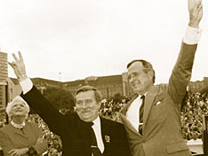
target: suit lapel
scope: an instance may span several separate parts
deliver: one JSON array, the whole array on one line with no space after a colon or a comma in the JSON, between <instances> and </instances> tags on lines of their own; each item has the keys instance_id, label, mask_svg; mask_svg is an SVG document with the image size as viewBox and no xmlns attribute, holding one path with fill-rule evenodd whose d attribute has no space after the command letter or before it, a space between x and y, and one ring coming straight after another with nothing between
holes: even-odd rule
<instances>
[{"instance_id":1,"label":"suit lapel","mask_svg":"<svg viewBox=\"0 0 208 156\"><path fill-rule=\"evenodd\" d=\"M143 119L144 123L143 128L144 130L146 122L148 118L148 116L150 111L154 100L158 89L157 88L156 86L152 86L149 90L145 98L144 112Z\"/></svg>"},{"instance_id":2,"label":"suit lapel","mask_svg":"<svg viewBox=\"0 0 208 156\"><path fill-rule=\"evenodd\" d=\"M105 120L101 117L100 116L101 126L101 133L104 145L105 147L105 139L104 141L105 138L104 137L106 133L108 126L106 126Z\"/></svg>"}]
</instances>

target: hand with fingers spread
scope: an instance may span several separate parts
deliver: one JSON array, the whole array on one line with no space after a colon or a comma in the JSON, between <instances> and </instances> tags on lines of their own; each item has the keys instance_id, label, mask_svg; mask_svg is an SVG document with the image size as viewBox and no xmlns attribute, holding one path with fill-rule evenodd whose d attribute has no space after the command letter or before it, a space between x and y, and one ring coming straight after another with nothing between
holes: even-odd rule
<instances>
[{"instance_id":1,"label":"hand with fingers spread","mask_svg":"<svg viewBox=\"0 0 208 156\"><path fill-rule=\"evenodd\" d=\"M21 81L27 78L27 76L25 66L22 55L21 56L21 52L18 52L19 58L17 58L17 56L13 53L12 55L14 59L15 60L11 63L9 63L9 64L13 69L16 75L19 80L20 81Z\"/></svg>"},{"instance_id":2,"label":"hand with fingers spread","mask_svg":"<svg viewBox=\"0 0 208 156\"><path fill-rule=\"evenodd\" d=\"M203 11L202 0L188 0L188 4L189 16L190 20L189 18L189 26L191 27L198 28L203 15Z\"/></svg>"}]
</instances>

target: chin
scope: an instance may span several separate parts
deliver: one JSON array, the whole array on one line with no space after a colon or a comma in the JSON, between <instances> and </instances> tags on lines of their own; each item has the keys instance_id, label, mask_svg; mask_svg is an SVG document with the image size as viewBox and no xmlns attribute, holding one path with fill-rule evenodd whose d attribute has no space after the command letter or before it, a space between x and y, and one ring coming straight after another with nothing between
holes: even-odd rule
<instances>
[{"instance_id":1,"label":"chin","mask_svg":"<svg viewBox=\"0 0 208 156\"><path fill-rule=\"evenodd\" d=\"M88 118L86 119L87 118L82 118L80 119L86 122L92 122L92 120Z\"/></svg>"},{"instance_id":2,"label":"chin","mask_svg":"<svg viewBox=\"0 0 208 156\"><path fill-rule=\"evenodd\" d=\"M90 120L90 116L88 115L79 115L80 119L87 122L88 121Z\"/></svg>"}]
</instances>

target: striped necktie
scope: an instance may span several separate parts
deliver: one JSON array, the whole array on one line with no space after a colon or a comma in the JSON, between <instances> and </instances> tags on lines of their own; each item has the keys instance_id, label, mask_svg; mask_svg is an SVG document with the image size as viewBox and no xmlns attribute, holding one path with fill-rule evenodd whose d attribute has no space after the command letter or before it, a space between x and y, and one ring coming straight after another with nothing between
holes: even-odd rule
<instances>
[{"instance_id":1,"label":"striped necktie","mask_svg":"<svg viewBox=\"0 0 208 156\"><path fill-rule=\"evenodd\" d=\"M139 125L138 130L141 135L143 134L143 117L144 111L145 97L143 94L141 97L142 103L139 110Z\"/></svg>"},{"instance_id":2,"label":"striped necktie","mask_svg":"<svg viewBox=\"0 0 208 156\"><path fill-rule=\"evenodd\" d=\"M102 155L100 150L97 145L97 142L95 134L93 129L91 125L90 129L90 133L91 141L90 139L91 143L91 156L101 156ZM93 123L90 124L93 125Z\"/></svg>"}]
</instances>

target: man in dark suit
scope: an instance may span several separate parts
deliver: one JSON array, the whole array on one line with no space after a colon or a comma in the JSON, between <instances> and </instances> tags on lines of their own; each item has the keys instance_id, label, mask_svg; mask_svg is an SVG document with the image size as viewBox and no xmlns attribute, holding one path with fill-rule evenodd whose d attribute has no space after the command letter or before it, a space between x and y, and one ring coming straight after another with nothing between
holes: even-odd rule
<instances>
[{"instance_id":1,"label":"man in dark suit","mask_svg":"<svg viewBox=\"0 0 208 156\"><path fill-rule=\"evenodd\" d=\"M109 156L130 156L130 150L128 141L125 130L122 124L109 120L103 118L99 116L99 111L101 104L101 96L99 92L95 87L89 86L84 86L78 89L75 96L76 102L76 112L71 112L65 115L60 114L58 110L46 99L45 99L32 83L32 81L27 77L24 64L23 59L19 51L19 59L13 54L15 61L11 63L9 63L12 67L19 81L23 91L22 97L24 98L33 110L39 114L44 120L52 131L61 137L63 146L63 155L68 156Z\"/></svg>"},{"instance_id":2,"label":"man in dark suit","mask_svg":"<svg viewBox=\"0 0 208 156\"><path fill-rule=\"evenodd\" d=\"M144 60L132 60L127 66L129 83L135 94L135 96L123 109L120 115L128 134L132 156L190 156L191 154L188 147L185 142L181 133L181 126L180 117L181 103L186 92L186 88L190 80L195 53L197 46L197 40L200 35L199 24L202 17L202 7L201 0L189 0L188 4L190 17L189 27L187 29L187 33L183 40L180 53L176 64L172 72L168 85L154 85L155 79L155 72L151 64Z\"/></svg>"}]
</instances>

